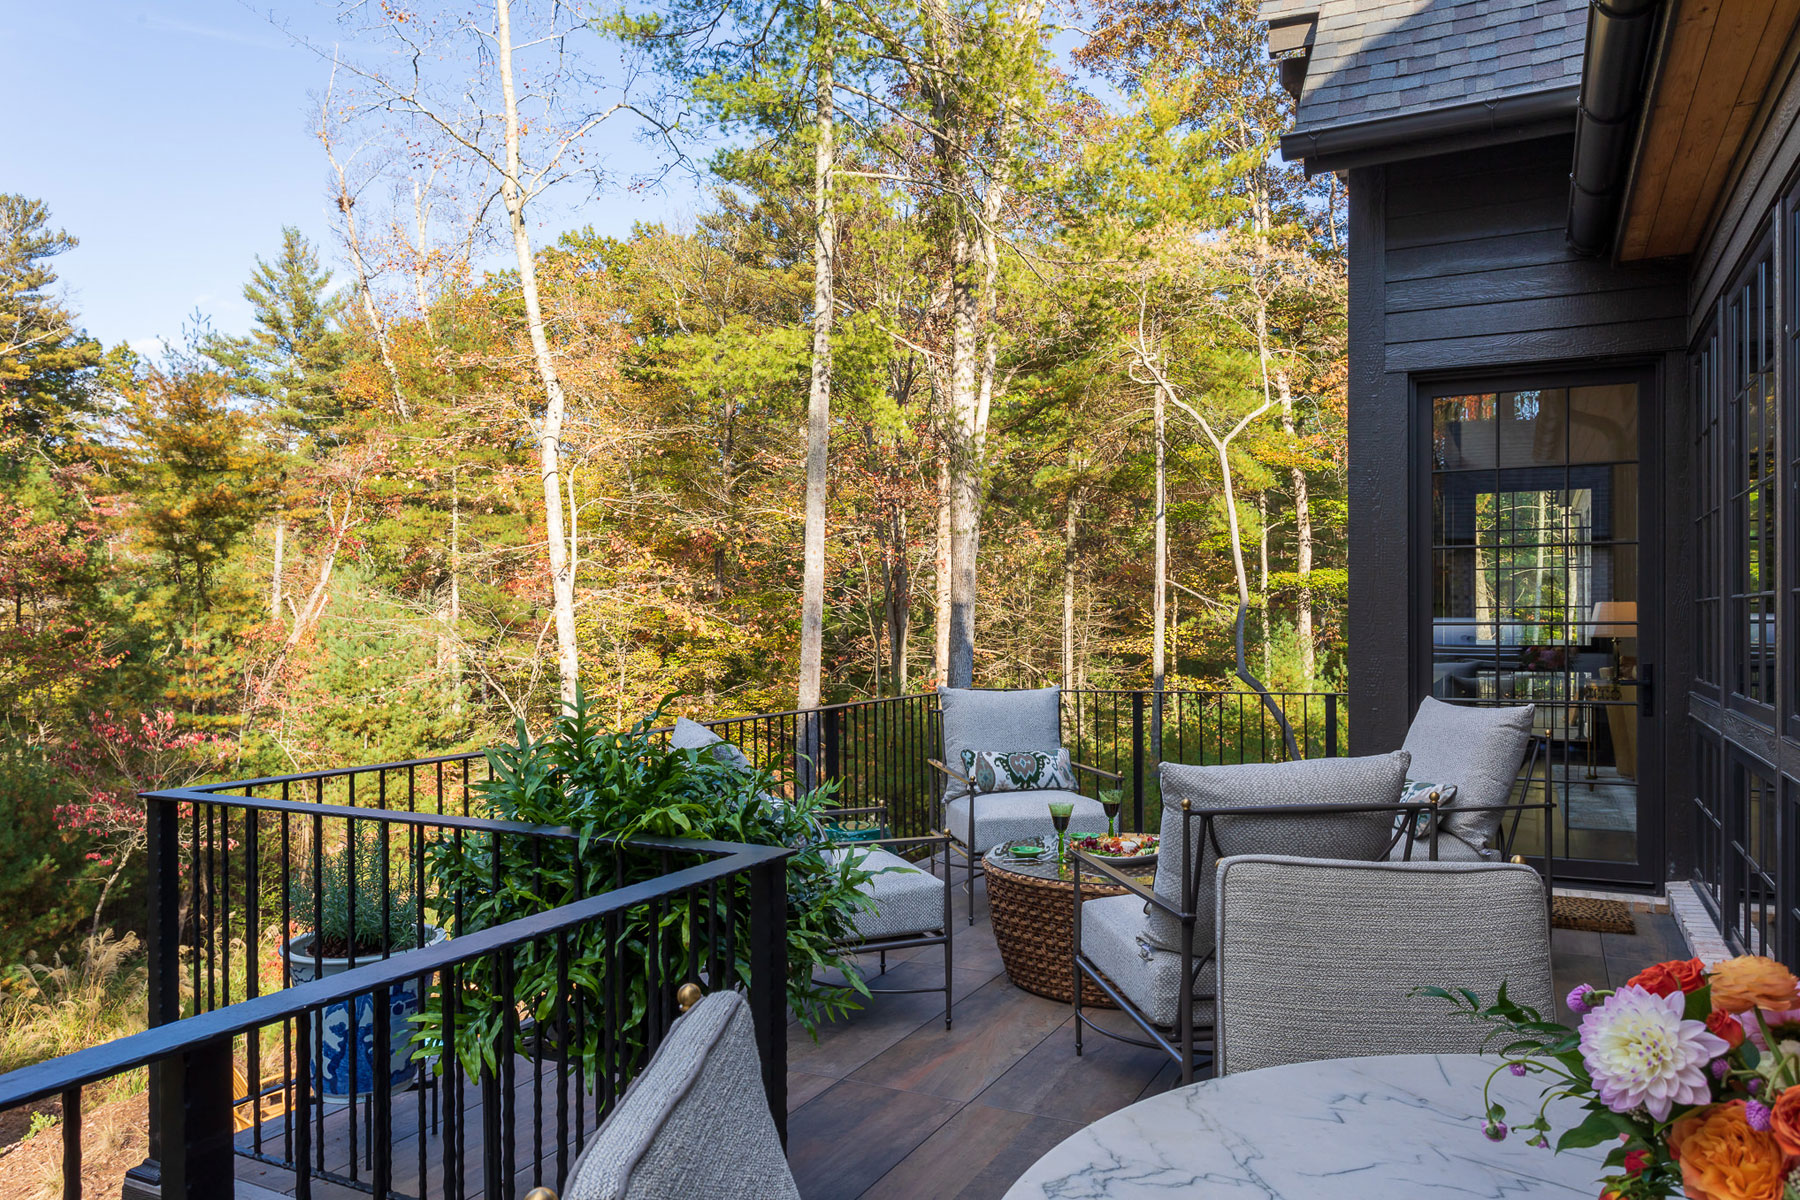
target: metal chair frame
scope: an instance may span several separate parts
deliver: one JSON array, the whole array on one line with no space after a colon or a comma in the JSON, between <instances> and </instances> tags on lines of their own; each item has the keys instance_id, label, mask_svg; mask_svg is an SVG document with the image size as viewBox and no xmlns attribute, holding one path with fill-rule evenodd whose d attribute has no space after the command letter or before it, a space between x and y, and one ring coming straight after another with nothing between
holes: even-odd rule
<instances>
[{"instance_id":1,"label":"metal chair frame","mask_svg":"<svg viewBox=\"0 0 1800 1200\"><path fill-rule=\"evenodd\" d=\"M925 932L874 938L850 938L834 943L835 948L861 954L873 952L879 955L879 977L887 972L887 954L892 951L942 945L943 949L943 983L941 987L883 988L865 986L870 994L914 994L940 991L944 994L946 1031L952 1028L953 981L952 889L946 869L943 893L943 921L937 933ZM939 844L943 844L947 864L948 846L953 839L946 832L927 835L832 842L833 847L849 850L879 847L885 849L931 847L929 858L934 873ZM837 808L820 810L820 815L833 818L879 814L886 828L886 804L859 808Z\"/></svg>"},{"instance_id":2,"label":"metal chair frame","mask_svg":"<svg viewBox=\"0 0 1800 1200\"><path fill-rule=\"evenodd\" d=\"M1223 857L1215 822L1222 817L1310 817L1371 812L1406 813L1408 818L1396 831L1387 853L1405 842L1407 859L1411 860L1418 816L1429 811L1428 861L1438 861L1439 793L1434 791L1423 801L1376 805L1298 804L1194 810L1190 800L1181 802L1182 829L1180 906L1174 904L1109 863L1077 848L1073 854L1075 864L1072 924L1072 990L1077 1056L1082 1054L1085 1028L1117 1040L1165 1052L1179 1065L1182 1085L1192 1083L1196 1067L1211 1066L1214 1026L1195 1026L1193 1008L1200 972L1215 961L1216 947L1197 957L1193 948L1200 875L1193 860L1192 822L1202 821L1201 836L1217 857ZM1090 874L1122 888L1181 922L1180 948L1183 984L1178 999L1176 1026L1166 1031L1159 1027L1083 954L1081 940L1082 877ZM1146 1036L1141 1039L1104 1028L1082 1010L1083 978L1092 981ZM1538 808L1546 811L1546 829L1555 806L1548 793L1543 803L1459 808L1458 812L1516 811L1507 841L1509 849L1524 810ZM1550 895L1552 860L1545 854L1546 905ZM1202 994L1199 999L1216 1000L1215 994Z\"/></svg>"},{"instance_id":3,"label":"metal chair frame","mask_svg":"<svg viewBox=\"0 0 1800 1200\"><path fill-rule=\"evenodd\" d=\"M945 849L946 880L953 879L950 857L952 849L963 857L965 873L964 887L968 896L968 925L974 924L974 900L973 885L977 876L986 877L981 854L974 851L976 806L980 796L1002 794L992 791L983 794L973 779L948 767L939 759L927 758L929 766L949 780L962 784L967 789L970 800L966 839L959 839L949 830L946 800L941 789L933 800L936 825L946 831L944 836L949 839ZM1122 782L1124 775L1085 764L1071 761L1073 769L1116 784ZM1071 795L1086 796L1078 787L1069 791Z\"/></svg>"}]
</instances>

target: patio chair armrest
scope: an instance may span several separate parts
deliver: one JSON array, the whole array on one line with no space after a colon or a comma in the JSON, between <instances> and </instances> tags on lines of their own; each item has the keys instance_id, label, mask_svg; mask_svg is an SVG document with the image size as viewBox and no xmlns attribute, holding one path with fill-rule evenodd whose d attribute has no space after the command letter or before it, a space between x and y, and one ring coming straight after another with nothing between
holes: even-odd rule
<instances>
[{"instance_id":1,"label":"patio chair armrest","mask_svg":"<svg viewBox=\"0 0 1800 1200\"><path fill-rule=\"evenodd\" d=\"M1072 760L1071 766L1078 771L1083 771L1116 783L1123 781L1123 774L1114 772Z\"/></svg>"},{"instance_id":2,"label":"patio chair armrest","mask_svg":"<svg viewBox=\"0 0 1800 1200\"><path fill-rule=\"evenodd\" d=\"M869 846L879 846L884 848L907 847L942 844L947 846L952 839L949 833L934 833L923 835L875 839L853 844Z\"/></svg>"},{"instance_id":3,"label":"patio chair armrest","mask_svg":"<svg viewBox=\"0 0 1800 1200\"><path fill-rule=\"evenodd\" d=\"M1086 869L1088 873L1102 877L1109 883L1121 887L1179 919L1186 915L1140 881L1126 875L1116 867L1092 856L1086 851L1075 849L1071 851L1076 863L1076 872Z\"/></svg>"},{"instance_id":4,"label":"patio chair armrest","mask_svg":"<svg viewBox=\"0 0 1800 1200\"><path fill-rule=\"evenodd\" d=\"M872 806L862 807L824 808L817 810L817 815L824 817L860 816L884 813L888 810L884 803Z\"/></svg>"},{"instance_id":5,"label":"patio chair armrest","mask_svg":"<svg viewBox=\"0 0 1800 1200\"><path fill-rule=\"evenodd\" d=\"M960 783L973 791L976 785L972 779L950 768L938 759L928 757L927 762L930 767L952 780Z\"/></svg>"}]
</instances>

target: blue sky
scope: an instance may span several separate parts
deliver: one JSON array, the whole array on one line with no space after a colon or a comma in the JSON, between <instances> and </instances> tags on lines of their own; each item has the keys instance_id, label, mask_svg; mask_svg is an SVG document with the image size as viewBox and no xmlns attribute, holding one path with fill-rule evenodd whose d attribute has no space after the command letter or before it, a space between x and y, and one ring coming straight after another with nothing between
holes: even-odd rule
<instances>
[{"instance_id":1,"label":"blue sky","mask_svg":"<svg viewBox=\"0 0 1800 1200\"><path fill-rule=\"evenodd\" d=\"M0 45L12 94L25 100L24 120L13 122L0 188L47 201L55 223L81 239L80 247L56 260L63 287L89 333L110 345L124 340L148 349L157 337L176 339L196 307L222 332L242 332L251 320L240 292L258 254L272 255L284 223L300 226L335 266L340 255L326 220L327 165L314 138L316 96L326 85L327 65L275 29L262 12L231 0L8 0L0 5ZM562 211L555 227L592 223L602 232L624 234L637 219L682 219L697 208L697 190L690 176L675 175L660 193L611 194ZM620 128L601 143L621 175L648 169L649 155ZM329 10L308 0L291 0L278 8L295 26L330 40Z\"/></svg>"}]
</instances>

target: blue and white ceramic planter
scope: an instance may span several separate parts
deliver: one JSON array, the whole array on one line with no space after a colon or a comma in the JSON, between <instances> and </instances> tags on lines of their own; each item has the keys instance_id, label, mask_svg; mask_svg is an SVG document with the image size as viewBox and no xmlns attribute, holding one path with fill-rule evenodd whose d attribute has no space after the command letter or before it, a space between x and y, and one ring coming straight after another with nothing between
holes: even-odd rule
<instances>
[{"instance_id":1,"label":"blue and white ceramic planter","mask_svg":"<svg viewBox=\"0 0 1800 1200\"><path fill-rule=\"evenodd\" d=\"M318 1020L312 1050L314 1089L323 1100L340 1102L373 1094L376 1075L374 993L366 993L327 1006ZM420 1012L422 1002L416 978L389 990L389 1043L386 1049L391 1090L411 1087L419 1067L412 1054L413 1018ZM326 957L316 962L311 953L314 934L306 933L289 941L286 952L294 984L310 982L316 977L328 978L348 969L350 959ZM426 944L431 946L448 938L444 930L428 925ZM363 966L373 958L358 959Z\"/></svg>"}]
</instances>

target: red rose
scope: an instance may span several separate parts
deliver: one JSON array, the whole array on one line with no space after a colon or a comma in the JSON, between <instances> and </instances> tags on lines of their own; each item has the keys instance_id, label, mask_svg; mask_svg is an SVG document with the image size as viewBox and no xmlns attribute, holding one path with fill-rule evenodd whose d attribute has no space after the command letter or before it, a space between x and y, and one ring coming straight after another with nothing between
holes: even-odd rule
<instances>
[{"instance_id":1,"label":"red rose","mask_svg":"<svg viewBox=\"0 0 1800 1200\"><path fill-rule=\"evenodd\" d=\"M1708 1014L1705 1020L1707 1030L1725 1041L1729 1050L1736 1050L1746 1038L1746 1032L1742 1024L1730 1014L1715 1011Z\"/></svg>"},{"instance_id":2,"label":"red rose","mask_svg":"<svg viewBox=\"0 0 1800 1200\"><path fill-rule=\"evenodd\" d=\"M1672 960L1647 967L1628 980L1625 986L1638 986L1658 996L1668 996L1678 992L1690 994L1706 984L1705 967L1698 958L1686 960Z\"/></svg>"},{"instance_id":3,"label":"red rose","mask_svg":"<svg viewBox=\"0 0 1800 1200\"><path fill-rule=\"evenodd\" d=\"M1642 1174L1652 1161L1650 1152L1644 1148L1628 1152L1623 1161L1623 1168L1628 1175L1634 1178Z\"/></svg>"}]
</instances>

